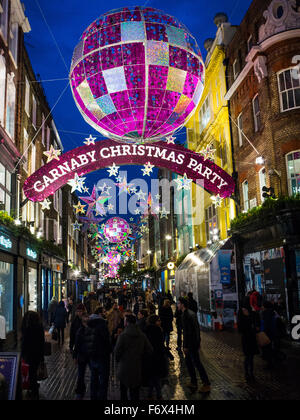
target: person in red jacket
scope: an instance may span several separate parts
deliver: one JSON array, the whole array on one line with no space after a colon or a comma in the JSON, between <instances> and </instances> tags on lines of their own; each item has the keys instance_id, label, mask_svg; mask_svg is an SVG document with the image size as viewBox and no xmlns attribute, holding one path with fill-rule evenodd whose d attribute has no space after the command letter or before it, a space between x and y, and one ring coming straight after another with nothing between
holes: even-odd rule
<instances>
[{"instance_id":1,"label":"person in red jacket","mask_svg":"<svg viewBox=\"0 0 300 420\"><path fill-rule=\"evenodd\" d=\"M254 289L251 294L250 297L250 305L253 309L254 311L259 312L260 312L262 307L261 296L258 292Z\"/></svg>"}]
</instances>

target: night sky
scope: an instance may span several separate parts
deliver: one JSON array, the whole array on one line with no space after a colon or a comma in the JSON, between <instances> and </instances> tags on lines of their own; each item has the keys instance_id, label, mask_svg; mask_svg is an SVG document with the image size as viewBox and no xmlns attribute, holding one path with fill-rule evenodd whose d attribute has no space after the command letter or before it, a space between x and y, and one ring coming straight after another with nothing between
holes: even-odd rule
<instances>
[{"instance_id":1,"label":"night sky","mask_svg":"<svg viewBox=\"0 0 300 420\"><path fill-rule=\"evenodd\" d=\"M81 1L77 0L23 0L26 8L25 14L28 18L32 29L30 33L25 35L25 43L35 72L41 79L50 107L53 107L68 83L68 77L73 51L85 29L102 14L112 9L129 6L137 6L136 0L113 0L108 2L96 0ZM159 9L177 18L185 25L196 38L204 57L206 52L203 45L206 38L215 37L216 29L213 19L217 12L226 12L231 23L236 25L240 23L252 0L185 0L181 1L159 0L149 0L137 5L143 6L147 6ZM99 139L101 135L88 125L83 119L74 102L69 86L53 111L53 116L63 144L65 152L83 144L84 138L91 134ZM100 171L88 176L89 186L108 175L106 171ZM128 175L129 180L133 177L142 176L139 168L131 168ZM185 141L185 129L178 137L178 140Z\"/></svg>"}]
</instances>

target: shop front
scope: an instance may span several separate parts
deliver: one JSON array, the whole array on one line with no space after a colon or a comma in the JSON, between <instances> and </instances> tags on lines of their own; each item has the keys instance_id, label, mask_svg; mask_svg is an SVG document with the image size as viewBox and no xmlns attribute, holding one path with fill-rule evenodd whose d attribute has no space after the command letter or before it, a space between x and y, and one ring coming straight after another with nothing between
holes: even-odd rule
<instances>
[{"instance_id":1,"label":"shop front","mask_svg":"<svg viewBox=\"0 0 300 420\"><path fill-rule=\"evenodd\" d=\"M48 308L51 300L53 296L52 277L51 261L51 257L48 255L43 253L41 257L41 293L42 311L44 320L48 322Z\"/></svg>"},{"instance_id":2,"label":"shop front","mask_svg":"<svg viewBox=\"0 0 300 420\"><path fill-rule=\"evenodd\" d=\"M17 265L18 243L17 239L12 235L10 231L3 227L0 227L0 315L4 320L6 328L6 341L13 343L14 339L13 331L16 329L17 319L16 309L14 305L17 293L17 271L16 269Z\"/></svg>"},{"instance_id":3,"label":"shop front","mask_svg":"<svg viewBox=\"0 0 300 420\"><path fill-rule=\"evenodd\" d=\"M63 262L53 257L52 258L52 268L53 288L53 294L59 302L63 299L67 297L66 294L67 294L65 286L62 285L63 264ZM63 289L64 286L64 291Z\"/></svg>"},{"instance_id":4,"label":"shop front","mask_svg":"<svg viewBox=\"0 0 300 420\"><path fill-rule=\"evenodd\" d=\"M20 240L20 256L23 260L23 274L24 296L24 308L25 312L30 311L40 312L41 308L40 293L40 284L39 280L40 276L39 269L39 256L38 252L30 243Z\"/></svg>"},{"instance_id":5,"label":"shop front","mask_svg":"<svg viewBox=\"0 0 300 420\"><path fill-rule=\"evenodd\" d=\"M189 254L178 268L175 275L175 293L177 298L192 291L195 300L197 301L199 310L198 314L199 322L203 327L212 329L215 323L229 329L234 327L235 315L239 306L238 302L237 283L235 265L235 258L231 241L227 241L225 245L220 243L216 244L212 247L203 249Z\"/></svg>"}]
</instances>

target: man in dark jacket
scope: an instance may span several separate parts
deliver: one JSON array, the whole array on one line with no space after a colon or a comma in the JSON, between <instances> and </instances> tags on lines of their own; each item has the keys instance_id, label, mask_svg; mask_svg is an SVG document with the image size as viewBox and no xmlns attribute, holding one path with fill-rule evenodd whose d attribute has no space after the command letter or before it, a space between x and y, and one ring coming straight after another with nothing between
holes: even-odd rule
<instances>
[{"instance_id":1,"label":"man in dark jacket","mask_svg":"<svg viewBox=\"0 0 300 420\"><path fill-rule=\"evenodd\" d=\"M54 320L54 325L58 332L58 344L64 344L64 331L66 327L67 313L64 302L62 300L58 305L58 306L55 313Z\"/></svg>"},{"instance_id":2,"label":"man in dark jacket","mask_svg":"<svg viewBox=\"0 0 300 420\"><path fill-rule=\"evenodd\" d=\"M199 324L195 313L188 309L188 303L186 299L180 297L178 305L178 309L182 311L183 341L184 352L186 357L186 363L191 379L191 383L189 387L193 393L197 390L197 380L195 367L198 370L203 384L199 391L201 393L209 393L211 389L210 382L207 374L204 367L201 363L199 353L201 341L200 330Z\"/></svg>"},{"instance_id":3,"label":"man in dark jacket","mask_svg":"<svg viewBox=\"0 0 300 420\"><path fill-rule=\"evenodd\" d=\"M188 309L189 309L195 313L197 314L198 310L198 306L196 301L193 297L193 293L191 292L189 292L188 295Z\"/></svg>"},{"instance_id":4,"label":"man in dark jacket","mask_svg":"<svg viewBox=\"0 0 300 420\"><path fill-rule=\"evenodd\" d=\"M87 312L82 312L79 319L77 316L77 322L73 326L73 332L75 335L74 344L71 350L73 355L73 357L77 364L78 369L77 378L77 384L75 392L76 394L76 400L82 400L84 397L86 391L85 378L86 369L89 363L89 359L85 337L86 332L87 324L89 320L89 316ZM80 320L80 325L75 334L75 327L79 325ZM76 317L74 321L75 323Z\"/></svg>"},{"instance_id":5,"label":"man in dark jacket","mask_svg":"<svg viewBox=\"0 0 300 420\"><path fill-rule=\"evenodd\" d=\"M182 344L182 311L178 309L178 305L176 308L175 315L177 331L177 351L181 352Z\"/></svg>"},{"instance_id":6,"label":"man in dark jacket","mask_svg":"<svg viewBox=\"0 0 300 420\"><path fill-rule=\"evenodd\" d=\"M85 306L81 303L77 305L76 310L76 314L73 321L72 321L70 329L70 337L69 346L71 354L73 354L74 347L75 345L76 335L78 331L82 326L82 317L85 312L86 314L86 311Z\"/></svg>"},{"instance_id":7,"label":"man in dark jacket","mask_svg":"<svg viewBox=\"0 0 300 420\"><path fill-rule=\"evenodd\" d=\"M103 319L98 310L96 310L94 314L90 317L85 334L85 340L91 373L91 400L100 400L105 401L107 398L110 369L110 355L112 350L111 345L107 322Z\"/></svg>"},{"instance_id":8,"label":"man in dark jacket","mask_svg":"<svg viewBox=\"0 0 300 420\"><path fill-rule=\"evenodd\" d=\"M142 383L142 365L144 358L152 354L153 349L147 338L136 325L136 318L132 314L125 317L125 330L119 337L116 345L115 352L116 360L119 364L118 377L120 381L121 401L128 400L128 389L130 392L130 399L135 401L139 400L139 394Z\"/></svg>"}]
</instances>

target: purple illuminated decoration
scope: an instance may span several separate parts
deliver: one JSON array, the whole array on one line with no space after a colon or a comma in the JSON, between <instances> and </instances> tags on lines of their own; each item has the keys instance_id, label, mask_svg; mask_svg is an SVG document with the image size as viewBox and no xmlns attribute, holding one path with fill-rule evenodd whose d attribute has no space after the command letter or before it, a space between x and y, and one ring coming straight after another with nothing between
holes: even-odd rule
<instances>
[{"instance_id":1,"label":"purple illuminated decoration","mask_svg":"<svg viewBox=\"0 0 300 420\"><path fill-rule=\"evenodd\" d=\"M185 124L195 111L202 95L204 84L204 65L199 47L187 28L176 19L156 9L146 7L130 7L108 12L92 23L84 33L74 51L70 75L71 85L74 99L85 121L106 137L129 143L144 143L157 141L173 133Z\"/></svg>"},{"instance_id":2,"label":"purple illuminated decoration","mask_svg":"<svg viewBox=\"0 0 300 420\"><path fill-rule=\"evenodd\" d=\"M107 239L109 242L114 243L118 243L122 242L127 239L130 233L130 227L126 220L123 219L118 217L113 217L106 222L104 228L104 234Z\"/></svg>"},{"instance_id":3,"label":"purple illuminated decoration","mask_svg":"<svg viewBox=\"0 0 300 420\"><path fill-rule=\"evenodd\" d=\"M94 146L81 146L60 156L59 161L54 160L45 165L32 175L25 181L23 189L26 196L29 200L41 202L53 194L70 180L73 179L76 173L80 176L111 166L114 163L118 165L144 165L150 163L158 168L165 168L171 171L182 175L186 174L187 178L197 182L197 180L202 180L207 191L222 198L230 197L234 193L235 185L233 178L221 168L208 159L204 160L204 157L179 145L167 144L165 142L141 145L133 144L119 144L110 140L97 141Z\"/></svg>"}]
</instances>

